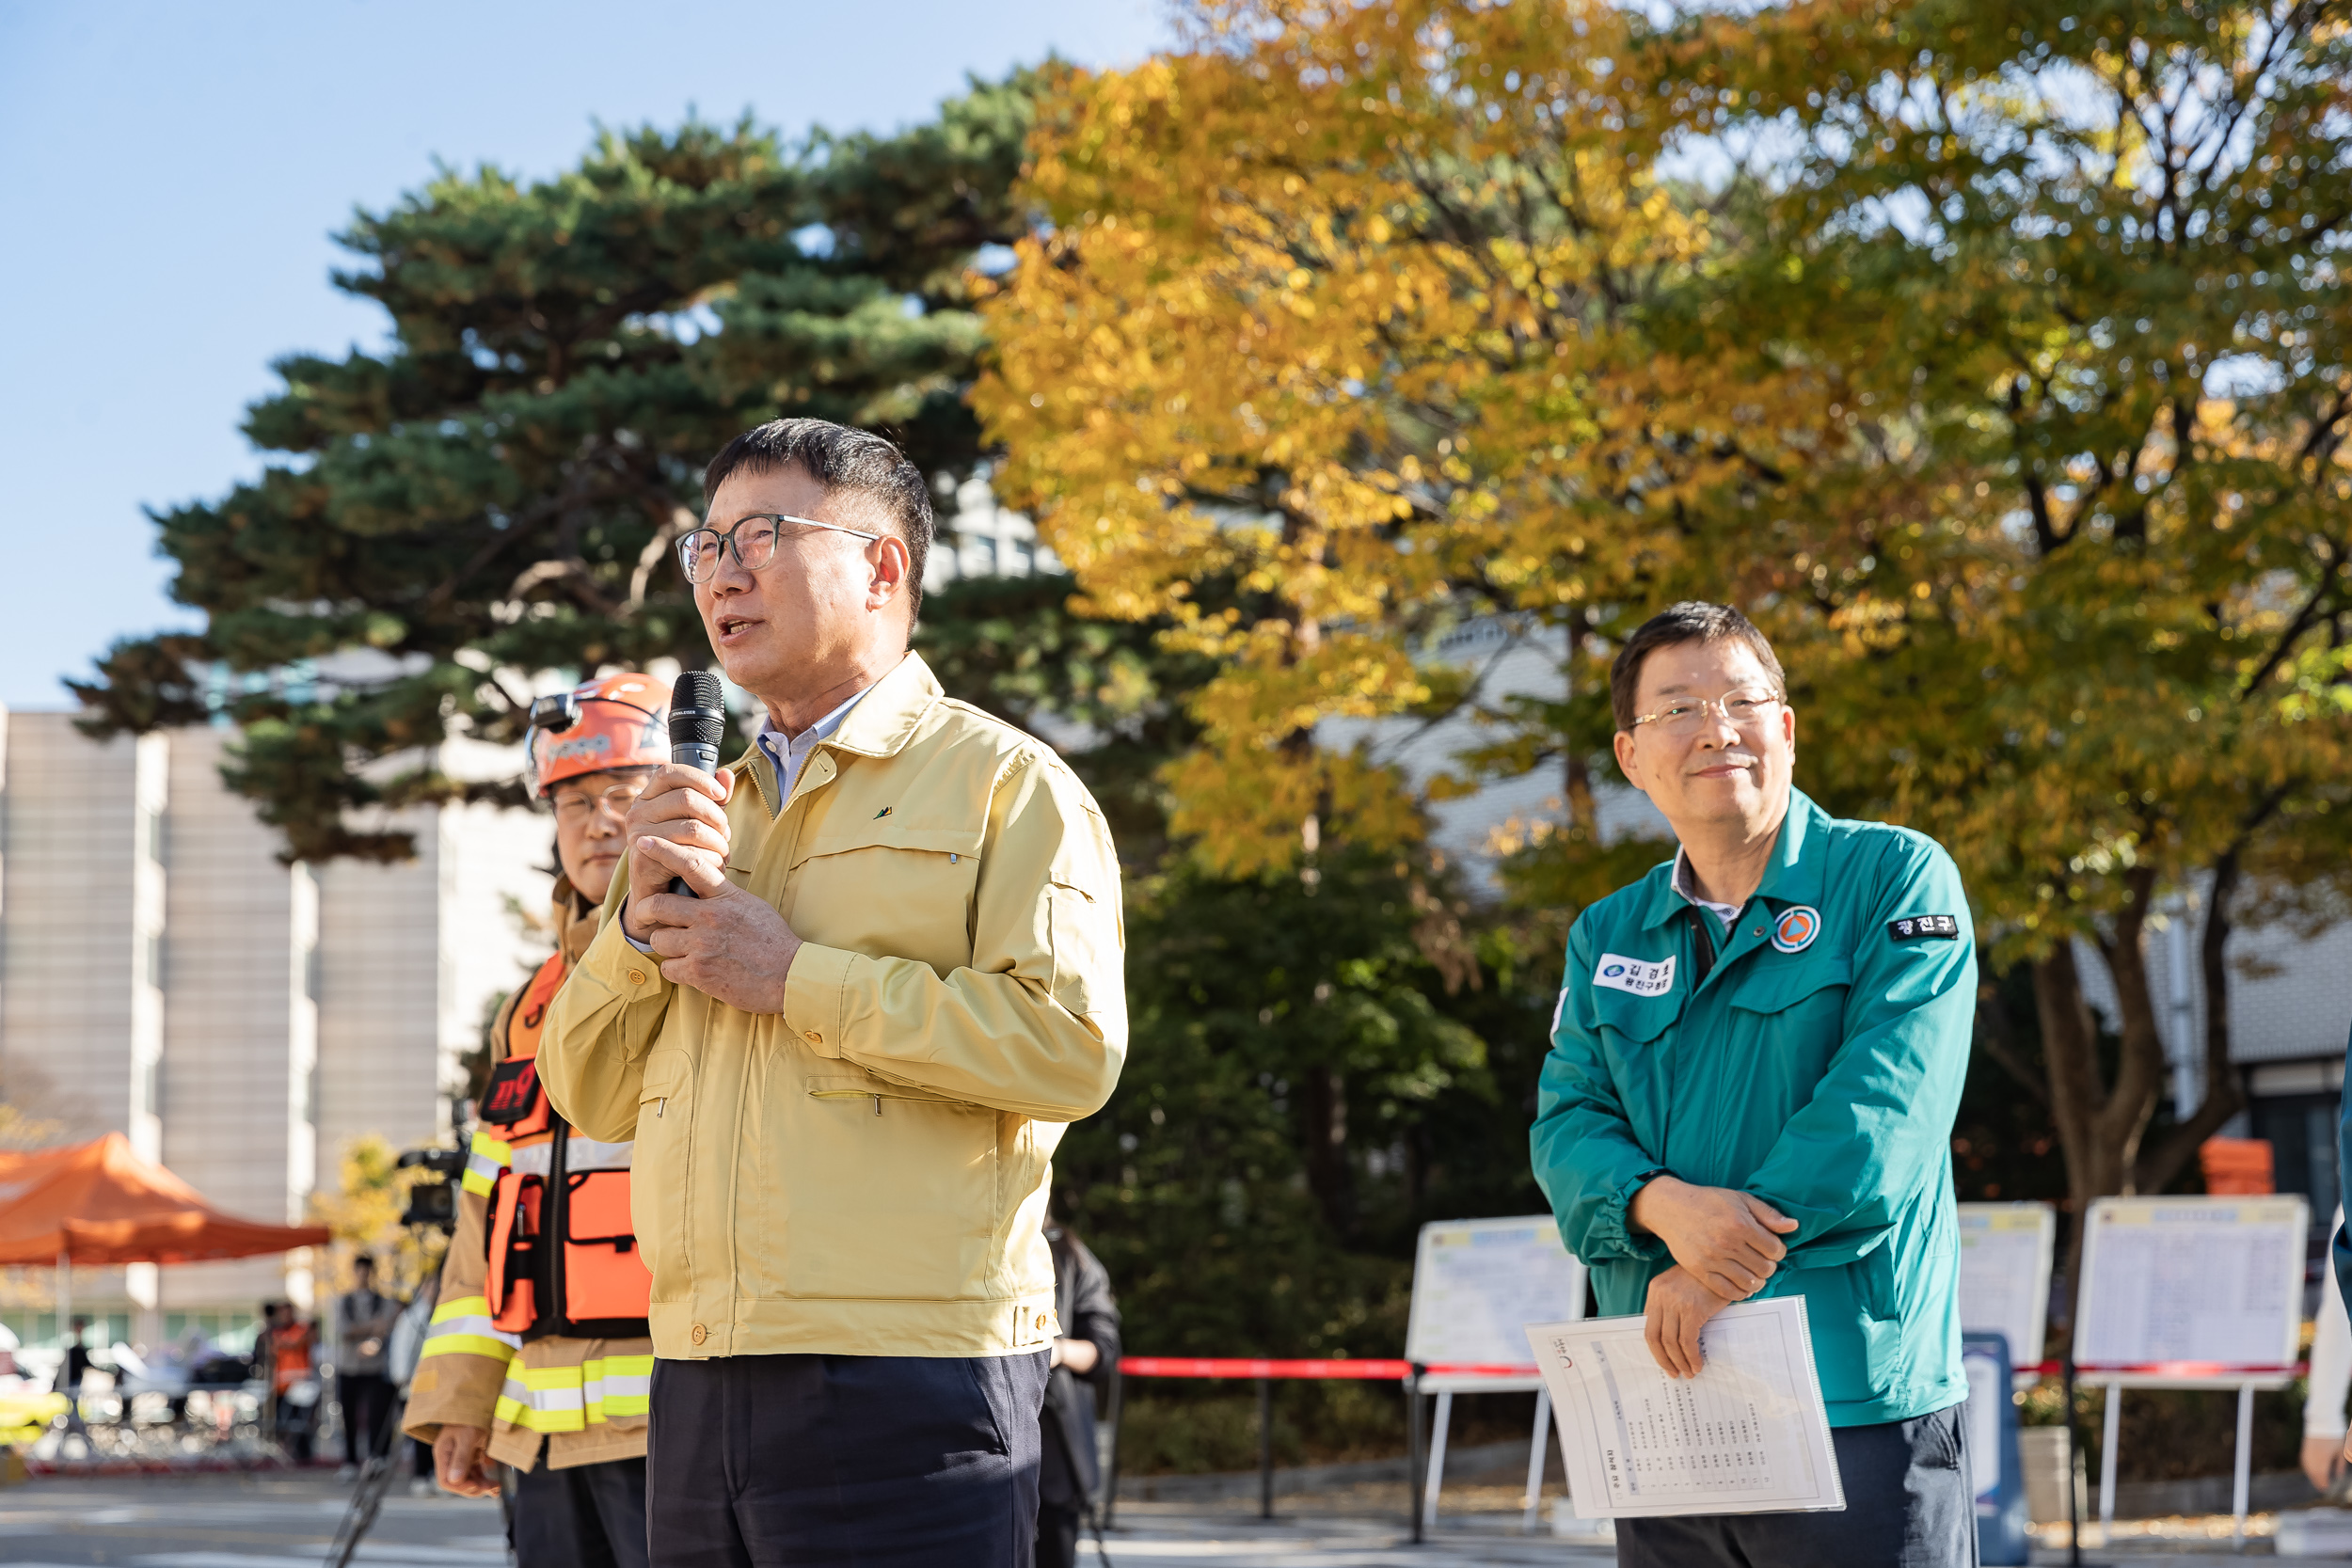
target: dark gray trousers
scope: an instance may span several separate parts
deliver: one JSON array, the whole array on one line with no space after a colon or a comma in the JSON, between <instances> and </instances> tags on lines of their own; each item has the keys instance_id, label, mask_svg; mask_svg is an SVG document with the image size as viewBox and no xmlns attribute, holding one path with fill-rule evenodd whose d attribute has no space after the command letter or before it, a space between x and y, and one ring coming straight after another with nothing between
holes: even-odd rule
<instances>
[{"instance_id":1,"label":"dark gray trousers","mask_svg":"<svg viewBox=\"0 0 2352 1568\"><path fill-rule=\"evenodd\" d=\"M509 1532L517 1568L646 1568L645 1460L639 1458L612 1460L557 1470L549 1467L544 1456L531 1472L517 1472Z\"/></svg>"},{"instance_id":2,"label":"dark gray trousers","mask_svg":"<svg viewBox=\"0 0 2352 1568\"><path fill-rule=\"evenodd\" d=\"M1847 1507L1839 1512L1620 1519L1616 1525L1618 1568L1978 1568L1972 1471L1964 1444L1964 1404L1955 1406L1906 1421L1833 1429L1832 1436Z\"/></svg>"},{"instance_id":3,"label":"dark gray trousers","mask_svg":"<svg viewBox=\"0 0 2352 1568\"><path fill-rule=\"evenodd\" d=\"M655 1568L1026 1568L1034 1544L1039 1502L1040 1418L1048 1374L1046 1352L1001 1357L945 1358L787 1354L655 1362L649 1417L648 1527Z\"/></svg>"}]
</instances>

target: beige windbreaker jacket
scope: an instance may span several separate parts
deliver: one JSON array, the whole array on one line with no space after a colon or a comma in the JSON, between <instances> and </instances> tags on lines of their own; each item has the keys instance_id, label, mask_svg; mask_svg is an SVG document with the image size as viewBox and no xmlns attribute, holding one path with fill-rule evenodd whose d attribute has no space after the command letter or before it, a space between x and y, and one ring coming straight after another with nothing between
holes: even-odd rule
<instances>
[{"instance_id":1,"label":"beige windbreaker jacket","mask_svg":"<svg viewBox=\"0 0 2352 1568\"><path fill-rule=\"evenodd\" d=\"M473 1161L458 1197L458 1223L444 1262L437 1303L402 1419L405 1433L430 1445L444 1425L469 1425L489 1431L491 1457L523 1470L533 1468L544 1442L549 1469L644 1456L652 1345L648 1339L606 1340L548 1337L527 1343L492 1326L485 1291L489 1193L502 1159L496 1140L476 1136ZM596 916L563 880L557 881L554 918L566 961L576 966L596 932ZM492 1035L503 1057L513 1011L528 988L518 986L494 1022Z\"/></svg>"},{"instance_id":2,"label":"beige windbreaker jacket","mask_svg":"<svg viewBox=\"0 0 2352 1568\"><path fill-rule=\"evenodd\" d=\"M1098 1110L1115 1086L1126 1042L1120 877L1108 830L1089 794L1050 747L944 693L913 653L866 694L802 768L790 801L775 801L773 768L756 750L736 763L726 878L775 906L803 939L781 1015L753 1015L664 980L656 960L630 946L614 916L628 892L624 862L596 937L555 1001L540 1048L541 1078L558 1110L589 1137L635 1141L634 1227L653 1275L651 1323L657 1354L673 1359L790 1353L979 1357L1043 1349L1057 1334L1053 1265L1042 1232L1052 1154L1067 1123Z\"/></svg>"}]
</instances>

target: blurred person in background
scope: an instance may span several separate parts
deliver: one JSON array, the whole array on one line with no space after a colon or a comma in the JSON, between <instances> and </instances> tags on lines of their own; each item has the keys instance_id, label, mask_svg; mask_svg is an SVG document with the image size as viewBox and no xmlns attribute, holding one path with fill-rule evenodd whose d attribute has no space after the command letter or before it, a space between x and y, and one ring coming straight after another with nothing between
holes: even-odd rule
<instances>
[{"instance_id":1,"label":"blurred person in background","mask_svg":"<svg viewBox=\"0 0 2352 1568\"><path fill-rule=\"evenodd\" d=\"M1099 1507L1102 1481L1096 1434L1099 1406L1116 1372L1120 1351L1120 1316L1105 1268L1066 1226L1049 1222L1044 1231L1054 1259L1057 1315L1064 1333L1051 1352L1052 1369L1042 1411L1036 1568L1075 1568L1080 1530Z\"/></svg>"},{"instance_id":2,"label":"blurred person in background","mask_svg":"<svg viewBox=\"0 0 2352 1568\"><path fill-rule=\"evenodd\" d=\"M596 913L620 862L625 819L654 768L668 762L668 688L646 675L622 673L534 705L526 784L554 814L558 868L551 916L559 948L503 1006L491 1028L497 1063L475 1114L480 1124L459 1196L459 1212L403 1420L406 1433L432 1447L438 1483L464 1497L496 1493L495 1463L516 1471L511 1537L519 1568L592 1563L631 1568L646 1561L645 1488L646 1417L653 1352L644 1323L650 1281L630 1233L630 1144L600 1143L572 1132L548 1102L536 1074L549 1004L596 932Z\"/></svg>"},{"instance_id":3,"label":"blurred person in background","mask_svg":"<svg viewBox=\"0 0 2352 1568\"><path fill-rule=\"evenodd\" d=\"M777 420L737 436L705 468L706 525L679 540L679 563L725 673L766 710L758 739L718 774L665 767L630 813L628 853L595 941L556 1000L542 1059L553 1103L593 1136L636 1139L640 1233L656 1282L648 1522L660 1568L1023 1566L1035 1547L1041 1409L1057 1325L1052 1256L1042 1231L1053 1155L1067 1124L1100 1109L1114 1088L1126 1046L1120 871L1105 820L1085 787L1049 744L946 695L911 642L933 524L929 482L893 445L869 433L803 418Z\"/></svg>"},{"instance_id":4,"label":"blurred person in background","mask_svg":"<svg viewBox=\"0 0 2352 1568\"><path fill-rule=\"evenodd\" d=\"M1970 1055L1976 990L1974 924L1951 857L1924 834L1891 825L1835 818L1792 785L1797 727L1780 664L1763 634L1733 607L1685 601L1654 616L1627 638L1611 670L1615 756L1627 779L1661 811L1679 842L1675 859L1583 911L1573 927L1531 1140L1534 1169L1570 1251L1588 1265L1602 1316L1642 1314L1652 1356L1673 1377L1697 1376L1705 1324L1729 1305L1759 1297L1801 1296L1847 1507L1838 1512L1639 1517L1616 1522L1617 1560L1627 1568L1812 1568L1816 1563L1957 1568L1978 1561L1957 1296L1959 1257L1949 1139Z\"/></svg>"},{"instance_id":5,"label":"blurred person in background","mask_svg":"<svg viewBox=\"0 0 2352 1568\"><path fill-rule=\"evenodd\" d=\"M373 1289L374 1266L373 1257L362 1252L352 1262L354 1288L337 1298L333 1319L333 1353L337 1396L342 1412L345 1461L341 1478L351 1479L363 1460L376 1456L388 1438L384 1429L393 1392L388 1373L389 1335L400 1305Z\"/></svg>"},{"instance_id":6,"label":"blurred person in background","mask_svg":"<svg viewBox=\"0 0 2352 1568\"><path fill-rule=\"evenodd\" d=\"M317 1337L311 1324L303 1320L291 1302L273 1302L265 1307L265 1351L272 1384L277 1434L291 1461L299 1465L311 1462L319 1392L315 1373Z\"/></svg>"},{"instance_id":7,"label":"blurred person in background","mask_svg":"<svg viewBox=\"0 0 2352 1568\"><path fill-rule=\"evenodd\" d=\"M68 1341L57 1385L59 1390L77 1402L92 1363L91 1354L85 1341L89 1319L76 1314L71 1321Z\"/></svg>"}]
</instances>

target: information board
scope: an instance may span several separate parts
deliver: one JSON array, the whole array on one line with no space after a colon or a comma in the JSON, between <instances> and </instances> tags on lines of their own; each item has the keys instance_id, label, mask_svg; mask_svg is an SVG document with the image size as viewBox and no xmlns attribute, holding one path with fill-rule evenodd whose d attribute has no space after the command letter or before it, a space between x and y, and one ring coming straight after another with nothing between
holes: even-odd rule
<instances>
[{"instance_id":1,"label":"information board","mask_svg":"<svg viewBox=\"0 0 2352 1568\"><path fill-rule=\"evenodd\" d=\"M1551 1215L1425 1224L1419 1236L1406 1341L1406 1358L1423 1364L1529 1367L1524 1378L1430 1378L1422 1386L1433 1390L1450 1382L1463 1387L1538 1386L1539 1382L1530 1362L1526 1325L1583 1319L1587 1278L1583 1266L1565 1247Z\"/></svg>"},{"instance_id":2,"label":"information board","mask_svg":"<svg viewBox=\"0 0 2352 1568\"><path fill-rule=\"evenodd\" d=\"M2281 1368L2277 1382L2289 1380L2297 1347L2308 1219L2306 1201L2299 1196L2207 1197L2100 1198L2088 1215L2077 1321L2082 1326L2074 1354L2086 1380L2126 1386L2237 1386L2264 1380L2246 1375L2249 1369ZM2117 1374L2106 1369L2169 1364L2163 1371Z\"/></svg>"},{"instance_id":3,"label":"information board","mask_svg":"<svg viewBox=\"0 0 2352 1568\"><path fill-rule=\"evenodd\" d=\"M1961 1264L1958 1289L1963 1333L1999 1333L2007 1338L2011 1367L2031 1368L2042 1360L2056 1231L2056 1211L2044 1202L1965 1203L1958 1205Z\"/></svg>"}]
</instances>

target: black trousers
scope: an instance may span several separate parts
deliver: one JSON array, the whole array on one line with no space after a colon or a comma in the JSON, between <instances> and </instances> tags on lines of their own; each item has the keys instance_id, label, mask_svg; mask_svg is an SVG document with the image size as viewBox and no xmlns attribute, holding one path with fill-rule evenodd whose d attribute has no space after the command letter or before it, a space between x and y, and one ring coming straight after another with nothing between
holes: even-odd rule
<instances>
[{"instance_id":1,"label":"black trousers","mask_svg":"<svg viewBox=\"0 0 2352 1568\"><path fill-rule=\"evenodd\" d=\"M1846 1506L1842 1512L1620 1519L1616 1525L1618 1568L1975 1568L1979 1561L1971 1467L1964 1445L1964 1404L1909 1420L1832 1430Z\"/></svg>"},{"instance_id":2,"label":"black trousers","mask_svg":"<svg viewBox=\"0 0 2352 1568\"><path fill-rule=\"evenodd\" d=\"M389 1379L381 1373L338 1373L336 1378L337 1395L342 1410L345 1463L357 1465L377 1453L386 1437L385 1421L392 1401L393 1389Z\"/></svg>"},{"instance_id":3,"label":"black trousers","mask_svg":"<svg viewBox=\"0 0 2352 1568\"><path fill-rule=\"evenodd\" d=\"M954 1358L776 1355L656 1362L651 1393L647 1508L652 1563L659 1568L1026 1568L1037 1524L1040 1418L1049 1361L1043 1352L1009 1357Z\"/></svg>"},{"instance_id":4,"label":"black trousers","mask_svg":"<svg viewBox=\"0 0 2352 1568\"><path fill-rule=\"evenodd\" d=\"M645 1568L648 1561L646 1510L646 1460L640 1458L614 1460L561 1469L549 1469L544 1456L531 1472L516 1472L510 1537L518 1568Z\"/></svg>"},{"instance_id":5,"label":"black trousers","mask_svg":"<svg viewBox=\"0 0 2352 1568\"><path fill-rule=\"evenodd\" d=\"M1082 1515L1075 1503L1059 1504L1041 1502L1039 1510L1035 1551L1035 1568L1075 1568L1082 1526Z\"/></svg>"}]
</instances>

